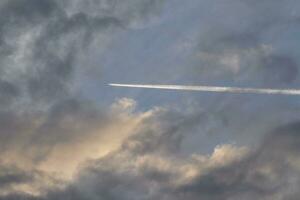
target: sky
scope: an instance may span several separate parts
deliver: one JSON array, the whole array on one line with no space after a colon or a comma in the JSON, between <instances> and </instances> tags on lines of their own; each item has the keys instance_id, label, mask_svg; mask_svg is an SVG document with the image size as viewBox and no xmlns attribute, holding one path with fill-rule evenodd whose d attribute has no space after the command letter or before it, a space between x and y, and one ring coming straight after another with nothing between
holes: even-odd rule
<instances>
[{"instance_id":1,"label":"sky","mask_svg":"<svg viewBox=\"0 0 300 200\"><path fill-rule=\"evenodd\" d=\"M108 83L143 84L170 84L285 89L300 89L300 39L300 1L294 0L90 0L1 0L0 5L0 200L151 200L155 199L168 200L242 200L299 200L300 174L300 97L256 94L237 94L184 91L154 90L139 88L111 88Z\"/></svg>"}]
</instances>

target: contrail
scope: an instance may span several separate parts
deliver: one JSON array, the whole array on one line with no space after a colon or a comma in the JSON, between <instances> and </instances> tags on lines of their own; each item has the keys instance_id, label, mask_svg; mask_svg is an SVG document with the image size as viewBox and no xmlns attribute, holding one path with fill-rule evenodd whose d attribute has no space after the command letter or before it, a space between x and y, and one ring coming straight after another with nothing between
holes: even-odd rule
<instances>
[{"instance_id":1,"label":"contrail","mask_svg":"<svg viewBox=\"0 0 300 200\"><path fill-rule=\"evenodd\" d=\"M155 89L176 90L196 91L209 92L230 93L247 93L258 94L279 95L300 95L300 90L292 89L279 89L259 88L249 88L231 87L227 87L207 86L197 86L177 85L155 85L135 84L123 84L111 83L108 85L116 87L142 88Z\"/></svg>"}]
</instances>

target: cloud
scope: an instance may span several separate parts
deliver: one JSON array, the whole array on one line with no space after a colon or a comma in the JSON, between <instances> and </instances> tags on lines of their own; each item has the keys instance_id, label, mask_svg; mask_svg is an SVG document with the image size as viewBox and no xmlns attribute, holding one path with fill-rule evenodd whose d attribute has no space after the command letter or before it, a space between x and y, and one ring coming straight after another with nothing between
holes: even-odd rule
<instances>
[{"instance_id":1,"label":"cloud","mask_svg":"<svg viewBox=\"0 0 300 200\"><path fill-rule=\"evenodd\" d=\"M34 199L38 200L63 199L91 200L96 199L197 199L201 198L214 199L297 199L299 183L299 170L298 141L299 123L282 126L265 137L262 144L254 149L222 142L209 154L186 151L187 140L194 142L198 148L210 141L199 140L198 135L207 135L213 132L227 133L231 131L250 136L261 135L260 126L272 127L280 121L279 125L291 121L290 110L296 111L295 107L291 106L286 109L274 108L274 102L261 106L251 102L241 103L240 99L234 100L230 98L214 99L207 108L203 104L190 105L186 110L173 107L153 107L140 111L136 101L130 98L121 98L102 107L87 94L95 91L80 91L80 87L89 79L89 67L85 61L89 59L89 51L98 56L98 51L106 50L109 43L120 33L124 31L147 28L155 24L165 2L160 0L103 0L95 1L5 0L0 2L0 195L0 199ZM285 86L298 82L298 62L294 55L279 51L282 47L271 40L275 34L279 34L278 28L297 23L298 17L291 14L281 1L264 0L256 4L233 0L228 5L238 8L231 18L224 17L232 10L225 5L215 8L227 10L223 14L224 18L223 25L216 22L213 16L208 16L212 21L199 35L195 51L192 56L197 66L192 75L209 78L217 76L227 76L221 81L228 80L234 75L234 80L243 81L257 80L258 85ZM268 113L254 112L265 106L273 111ZM245 24L235 30L238 19L245 19ZM265 118L260 122L248 120L251 118ZM98 99L106 98L104 91ZM289 116L284 120L276 115ZM227 128L233 124L237 124L234 129ZM248 117L244 115L244 110L249 113ZM270 12L265 12L266 8L271 8Z\"/></svg>"},{"instance_id":2,"label":"cloud","mask_svg":"<svg viewBox=\"0 0 300 200\"><path fill-rule=\"evenodd\" d=\"M277 129L267 136L261 146L246 156L241 160L225 167L217 168L204 176L200 176L193 182L181 188L183 193L190 195L192 200L197 197L201 197L209 199L250 199L254 197L258 199L292 199L299 194L296 189L299 185L299 165L293 163L299 162L299 156L295 155L297 151L294 147L299 143L299 138L298 134L299 128L299 123L295 123L284 126Z\"/></svg>"},{"instance_id":3,"label":"cloud","mask_svg":"<svg viewBox=\"0 0 300 200\"><path fill-rule=\"evenodd\" d=\"M287 51L280 43L291 43L290 39L277 36L289 32L288 27L293 27L297 26L299 16L292 11L300 6L293 2L284 3L280 1L262 1L258 3L252 3L236 0L232 0L226 5L215 2L208 4L214 7L211 15L203 17L205 21L201 30L197 30L199 35L195 42L199 44L195 51L195 63L191 64L194 71L201 79L209 81L211 79L232 81L235 83L242 83L255 84L260 86L277 87L287 86L298 80L298 57L287 53ZM269 67L272 72L268 71ZM296 49L291 50L296 52ZM204 2L202 3L207 6Z\"/></svg>"},{"instance_id":4,"label":"cloud","mask_svg":"<svg viewBox=\"0 0 300 200\"><path fill-rule=\"evenodd\" d=\"M15 198L40 199L63 199L67 198L78 199L151 199L155 198L164 199L198 199L199 197L209 199L250 199L254 197L258 199L294 199L298 194L297 189L299 185L299 139L298 135L299 129L299 122L278 127L265 136L261 144L253 149L227 144L217 146L211 154L184 154L181 148L185 137L189 137L188 130L193 129L191 125L191 119L187 120L180 112L176 114L171 110L157 108L141 113L127 109L128 102L133 102L128 99L122 99L112 106L113 113L117 113L116 108L123 110L119 116L124 119L125 116L134 119L139 119L126 137L106 154L86 160L82 160L76 174L70 182L65 182L55 190L56 183L41 194L37 195L20 194L12 193L8 194L5 199ZM105 122L117 127L119 135L124 132L124 128L119 129L122 123L115 118L110 122ZM24 181L18 175L7 184L15 184L16 180ZM71 142L70 148L76 148L76 142ZM54 164L56 168L64 162ZM89 147L80 147L81 151ZM71 156L70 161L75 158ZM128 125L128 120L124 123ZM90 140L87 144L92 144Z\"/></svg>"},{"instance_id":5,"label":"cloud","mask_svg":"<svg viewBox=\"0 0 300 200\"><path fill-rule=\"evenodd\" d=\"M298 194L297 188L299 187L299 156L297 155L299 143L298 130L299 132L299 123L285 125L275 130L267 136L261 146L251 150L227 145L217 147L214 153L208 156L202 155L195 155L186 157L177 155L171 152L167 154L163 154L151 151L146 153L136 153L129 148L124 146L119 150L108 155L100 159L93 160L87 163L81 170L76 180L68 187L64 190L50 192L47 196L41 199L61 199L65 198L86 199L149 199L157 198L162 199L197 199L201 198L210 199L252 199L253 197L257 199L295 199ZM141 138L140 143L148 142Z\"/></svg>"},{"instance_id":6,"label":"cloud","mask_svg":"<svg viewBox=\"0 0 300 200\"><path fill-rule=\"evenodd\" d=\"M279 82L290 83L296 80L298 75L298 66L296 62L291 58L287 56L279 55L280 56L274 55L272 55L265 58L261 61L262 63L262 70L264 74L269 74L273 73L273 76L264 76L266 83L270 83L273 84L277 82L278 83Z\"/></svg>"},{"instance_id":7,"label":"cloud","mask_svg":"<svg viewBox=\"0 0 300 200\"><path fill-rule=\"evenodd\" d=\"M201 198L212 199L251 199L254 197L258 199L295 199L298 194L297 188L299 187L299 158L298 154L299 139L298 135L299 127L299 122L278 128L268 135L260 146L255 149L249 150L228 145L217 147L214 153L208 156L202 155L195 155L186 157L170 152L162 154L154 151L144 152L137 153L127 146L123 146L120 150L114 152L102 158L87 162L81 169L79 174L73 183L63 190L50 191L45 197L35 197L38 199L63 199L67 198L78 199L149 199L157 198L164 199L197 199ZM141 143L148 142L144 139L139 139ZM150 134L141 132L138 134ZM161 134L158 138L162 138Z\"/></svg>"},{"instance_id":8,"label":"cloud","mask_svg":"<svg viewBox=\"0 0 300 200\"><path fill-rule=\"evenodd\" d=\"M175 116L163 110L154 110L153 114L143 120L135 135L128 138L120 148L99 159L91 160L82 165L77 176L65 190L50 191L44 199L61 199L65 198L86 199L137 199L172 198L171 191L188 183L200 174L211 170L220 166L225 166L241 158L247 151L243 148L239 148L228 145L217 147L215 152L210 156L195 155L186 157L180 154L180 146L177 137L185 132L177 132L173 130L180 127L185 124L178 124L168 125L171 119ZM182 120L179 115L177 121Z\"/></svg>"},{"instance_id":9,"label":"cloud","mask_svg":"<svg viewBox=\"0 0 300 200\"><path fill-rule=\"evenodd\" d=\"M93 17L111 17L116 18L121 21L123 24L132 28L137 28L149 24L149 21L152 21L156 14L159 14L162 8L164 1L162 0L143 0L139 1L135 0L128 0L124 1L118 0L101 0L97 1L89 0L85 2L81 1L72 1L68 0L63 2L59 2L59 4L64 4L67 8L67 14L83 13Z\"/></svg>"},{"instance_id":10,"label":"cloud","mask_svg":"<svg viewBox=\"0 0 300 200\"><path fill-rule=\"evenodd\" d=\"M155 1L145 1L138 3L140 7L131 6L132 2L117 1L113 3L114 10L112 14L103 0L97 8L103 11L99 16L88 10L96 7L97 2L91 1L85 4L90 7L80 7L82 0L73 5L72 1L66 2L47 0L42 1L32 0L13 0L0 3L0 116L0 144L1 148L0 161L0 180L4 189L1 194L17 194L21 192L32 194L42 193L44 187L54 188L72 177L76 170L78 164L86 159L92 159L100 157L119 146L124 139L133 133L133 130L144 116L140 114L132 114L134 101L129 99L120 100L121 102L114 104L113 108L101 108L95 103L79 94L77 82L81 82L85 75L85 68L80 65L80 60L86 57L85 52L95 43L99 44L98 49L104 48L113 35L123 30L132 28L128 25L135 20L139 20L146 25L150 19L152 7L154 12L161 6ZM20 171L10 172L7 166L14 166ZM124 17L133 13L135 17ZM52 184L52 179L60 181L56 182ZM75 153L74 149L82 149ZM117 131L123 129L122 134ZM127 108L132 110L127 112Z\"/></svg>"},{"instance_id":11,"label":"cloud","mask_svg":"<svg viewBox=\"0 0 300 200\"><path fill-rule=\"evenodd\" d=\"M23 0L15 0L11 1L6 1L1 4L1 28L0 32L1 50L0 54L1 60L1 91L7 91L1 94L1 101L8 101L11 95L17 96L19 104L26 105L21 108L44 109L54 104L62 98L66 96L72 96L76 85L73 81L77 78L84 69L78 69L78 60L84 58L84 51L87 50L92 42L99 43L99 49L104 48L106 43L112 38L113 34L122 29L129 28L126 24L139 19L142 20L148 17L153 12L161 6L161 1L152 0L127 2L119 1L99 1L98 3L94 1L85 2L79 1L70 1L63 3L59 1L52 1L46 0L41 2L34 0L25 1ZM144 24L148 24L145 20ZM90 9L94 10L92 13Z\"/></svg>"},{"instance_id":12,"label":"cloud","mask_svg":"<svg viewBox=\"0 0 300 200\"><path fill-rule=\"evenodd\" d=\"M34 143L30 139L18 141L18 145L9 147L7 151L2 154L2 165L15 164L23 168L21 173L15 173L9 187L5 188L2 197L7 199L12 198L27 198L58 199L68 197L82 199L86 198L96 199L100 196L104 198L148 198L162 194L155 194L163 188L169 189L187 182L202 171L218 165L225 165L240 158L234 147L228 146L218 147L211 157L195 155L186 159L181 154L181 145L185 132L190 129L196 122L177 112L171 111L161 108L156 108L143 112L133 111L136 102L127 98L116 101L107 112L94 110L95 108L76 102L66 102L56 109L51 109L52 113L43 122L33 133ZM22 179L24 175L30 179ZM81 149L75 153L74 149ZM241 147L240 152L245 152ZM116 186L119 192L115 192ZM149 192L148 187L153 191Z\"/></svg>"}]
</instances>

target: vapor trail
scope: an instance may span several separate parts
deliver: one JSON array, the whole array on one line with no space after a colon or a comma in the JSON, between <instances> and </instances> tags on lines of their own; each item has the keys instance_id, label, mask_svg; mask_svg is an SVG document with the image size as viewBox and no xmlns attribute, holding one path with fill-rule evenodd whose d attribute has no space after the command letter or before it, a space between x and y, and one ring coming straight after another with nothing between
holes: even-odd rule
<instances>
[{"instance_id":1,"label":"vapor trail","mask_svg":"<svg viewBox=\"0 0 300 200\"><path fill-rule=\"evenodd\" d=\"M197 91L208 92L230 93L246 93L259 94L280 95L300 95L300 90L292 89L279 89L259 88L250 88L230 87L226 87L206 86L197 86L177 85L154 85L134 84L123 84L111 83L110 86L119 87L140 88L156 89L175 90Z\"/></svg>"}]
</instances>

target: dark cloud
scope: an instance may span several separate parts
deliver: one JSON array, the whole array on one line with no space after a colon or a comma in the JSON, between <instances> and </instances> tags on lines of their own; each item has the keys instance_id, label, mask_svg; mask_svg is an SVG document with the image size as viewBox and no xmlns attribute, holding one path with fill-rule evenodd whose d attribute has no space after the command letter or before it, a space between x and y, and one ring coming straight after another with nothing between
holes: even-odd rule
<instances>
[{"instance_id":1,"label":"dark cloud","mask_svg":"<svg viewBox=\"0 0 300 200\"><path fill-rule=\"evenodd\" d=\"M0 199L34 199L38 200L67 199L82 200L105 199L146 199L236 199L297 199L300 180L299 173L299 123L291 124L277 129L265 137L261 145L247 154L237 147L217 148L214 155L186 155L183 149L184 142L192 133L202 135L211 132L239 132L254 124L255 128L241 133L261 134L253 131L261 125L258 121L252 122L248 119L266 115L254 112L262 107L247 102L247 105L231 98L217 99L204 109L202 104L191 112L174 109L163 111L158 108L142 113L132 111L132 102L127 100L116 107L100 109L95 102L84 98L78 90L76 81L86 81L85 70L90 66L81 66L82 60L89 58L86 54L94 43L101 44L112 38L115 33L147 26L161 12L163 0L136 0L62 1L40 0L12 0L0 2L0 159L3 163L9 160L25 166L24 169L11 169L0 162L0 184L1 192ZM253 79L260 86L287 86L298 81L298 64L296 56L274 51L272 36L279 33L270 31L279 27L296 25L298 18L288 13L289 7L280 1L265 0L253 3L232 0L230 4L236 6L236 12L227 18L229 11L225 4L218 9L226 9L217 19L210 15L212 20L196 41L198 45L193 56L197 66L192 75L198 78L224 77L221 81L236 80L248 82ZM125 134L125 140L119 148L98 159L84 155L90 160L80 164L77 175L62 187L57 190L56 174L50 170L46 172L38 171L35 167L45 164L44 168L59 168L66 164L86 152L80 145L91 146L92 151L97 151L98 146L107 145L105 138L97 137L107 131L112 140ZM42 193L33 196L27 191L15 189L18 185L25 185ZM277 114L280 110L271 103L267 105ZM238 123L236 130L229 130L228 125ZM198 147L207 142L195 140ZM241 27L235 28L240 21L245 21ZM272 127L275 125L267 122L265 126ZM68 156L61 158L59 151ZM125 132L131 124L130 134ZM244 111L249 112L248 118L244 115ZM47 163L49 156L53 162ZM264 123L273 118L269 116ZM221 161L218 157L221 150ZM220 16L224 18L220 24Z\"/></svg>"},{"instance_id":2,"label":"dark cloud","mask_svg":"<svg viewBox=\"0 0 300 200\"><path fill-rule=\"evenodd\" d=\"M98 109L92 102L75 100L76 99L67 99L69 100L62 101L58 104L55 104L50 110L44 122L35 130L35 134L31 135L31 140L30 144L26 145L24 151L29 151L30 155L34 151L33 157L35 161L39 162L43 161L47 159L47 155L56 145L63 144L69 144L81 138L88 137L88 134L109 124L114 120L108 111ZM82 135L84 132L85 136Z\"/></svg>"},{"instance_id":3,"label":"dark cloud","mask_svg":"<svg viewBox=\"0 0 300 200\"><path fill-rule=\"evenodd\" d=\"M118 27L123 27L122 17L114 14L109 16L105 15L94 16L87 12L75 12L69 15L68 12L68 7L62 7L60 3L46 0L42 1L30 0L31 1L16 0L7 2L1 4L1 38L0 36L1 44L1 90L5 87L7 92L21 91L21 96L17 99L29 98L30 104L35 104L37 108L39 105L52 104L66 96L72 96L72 81L76 73L76 59L93 40L97 34L101 34ZM1 99L9 98L9 94L2 92ZM148 5L147 1L140 5L147 10ZM138 14L142 17L142 12Z\"/></svg>"},{"instance_id":4,"label":"dark cloud","mask_svg":"<svg viewBox=\"0 0 300 200\"><path fill-rule=\"evenodd\" d=\"M156 1L142 1L137 9L131 2L116 1L107 8L104 1L92 1L82 3L90 7L82 7L73 4L74 0L66 2L47 0L13 0L0 2L0 131L1 147L0 161L12 163L22 166L25 175L17 173L6 174L7 168L0 168L0 177L1 187L5 185L15 185L19 183L30 184L31 175L26 176L26 170L34 167L46 159L53 149L76 142L82 142L92 132L111 125L114 120L118 120L118 114L112 114L109 108L98 108L95 103L78 94L77 88L78 84L74 82L86 75L83 73L88 66L78 66L81 64L78 60L88 56L86 52L95 41L99 43L99 49L104 48L103 43L112 38L114 34L123 29L131 28L133 21L141 19L143 24L148 22L152 10L159 9ZM18 194L2 198L9 199L18 198ZM132 13L135 16L129 17ZM90 12L90 8L95 10ZM53 175L50 173L48 178ZM41 186L45 184L41 182ZM8 192L15 188L11 188Z\"/></svg>"},{"instance_id":5,"label":"dark cloud","mask_svg":"<svg viewBox=\"0 0 300 200\"><path fill-rule=\"evenodd\" d=\"M101 169L105 162L100 162L98 166L87 170L89 172L79 179L79 185L83 182L93 180L97 182L88 183L87 186L95 189L87 190L93 194L90 200L98 197L109 199L139 199L137 195L146 194L142 199L150 199L154 197L170 199L197 199L201 198L210 199L253 199L251 198L262 199L270 198L275 199L293 199L298 193L297 189L300 180L298 175L299 171L299 166L295 166L293 162L298 162L300 157L296 154L299 152L299 123L295 123L279 128L265 138L264 142L258 149L253 151L241 160L232 163L224 167L218 167L200 176L189 183L174 188L170 185L166 188L165 182L171 185L171 179L163 179L165 173L159 174L160 179L155 179L156 175L149 170L143 171L137 177L128 173L120 174L114 170L106 169ZM146 182L150 180L155 181L160 189L156 191L159 194L151 194L149 190L151 182ZM143 189L143 183L146 184Z\"/></svg>"},{"instance_id":6,"label":"dark cloud","mask_svg":"<svg viewBox=\"0 0 300 200\"><path fill-rule=\"evenodd\" d=\"M1 81L0 84L0 101L1 105L7 105L11 104L12 101L20 95L20 92L18 87L12 83L10 83L6 81Z\"/></svg>"},{"instance_id":7,"label":"dark cloud","mask_svg":"<svg viewBox=\"0 0 300 200\"><path fill-rule=\"evenodd\" d=\"M293 189L299 186L299 166L293 164L299 161L299 156L296 155L299 150L298 148L300 140L300 127L298 122L284 126L277 129L267 136L261 146L243 159L230 165L214 170L203 176L200 176L191 183L180 188L180 191L184 194L190 195L194 200L197 197L201 197L209 199L249 199L253 198L260 199L270 198L275 199L289 199L293 196L297 195L298 191Z\"/></svg>"},{"instance_id":8,"label":"dark cloud","mask_svg":"<svg viewBox=\"0 0 300 200\"><path fill-rule=\"evenodd\" d=\"M11 167L1 166L0 168L1 172L0 179L0 187L2 188L9 187L12 185L17 184L28 183L32 182L34 178L32 174L29 174L15 167Z\"/></svg>"},{"instance_id":9,"label":"dark cloud","mask_svg":"<svg viewBox=\"0 0 300 200\"><path fill-rule=\"evenodd\" d=\"M1 63L0 86L0 111L11 112L11 116L20 114L21 111L30 112L35 112L46 111L45 115L52 113L51 109L66 103L68 99L77 98L73 91L75 90L73 81L78 69L75 61L83 52L84 48L88 46L97 34L101 34L110 30L114 27L122 27L122 17L114 14L110 16L94 16L87 12L75 12L68 16L68 5L63 6L55 1L45 0L41 1L31 0L27 1L21 0L14 0L1 3L0 37L1 51L0 57ZM146 1L141 6L146 9L153 4ZM16 120L11 119L12 123ZM95 1L92 5L96 5Z\"/></svg>"},{"instance_id":10,"label":"dark cloud","mask_svg":"<svg viewBox=\"0 0 300 200\"><path fill-rule=\"evenodd\" d=\"M265 76L263 78L266 83L267 84L271 85L275 85L279 83L285 83L287 84L292 82L296 80L298 76L298 66L296 62L293 58L286 56L281 55L281 56L272 55L262 59L261 65L263 75Z\"/></svg>"},{"instance_id":11,"label":"dark cloud","mask_svg":"<svg viewBox=\"0 0 300 200\"><path fill-rule=\"evenodd\" d=\"M152 152L137 154L128 149L123 147L120 151L115 152L101 159L88 162L81 170L79 177L70 185L66 189L48 192L47 196L38 198L39 199L76 199L80 200L105 199L151 199L155 198L164 199L200 199L198 198L213 199L295 199L298 194L298 189L300 183L299 170L299 136L300 127L298 122L283 126L273 131L267 136L259 147L242 156L241 159L237 159L224 165L218 165L209 168L205 172L201 168L206 163L198 163L192 166L201 173L187 181L180 183L176 183L180 178L180 169L185 161L181 157L172 157L172 152L166 157ZM148 158L152 158L148 164L141 162ZM160 158L164 161L163 165L156 159ZM175 164L173 159L179 161L178 165ZM140 143L147 142L141 138ZM191 160L184 164L192 164ZM168 161L170 166L166 169Z\"/></svg>"}]
</instances>

